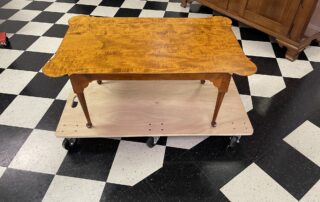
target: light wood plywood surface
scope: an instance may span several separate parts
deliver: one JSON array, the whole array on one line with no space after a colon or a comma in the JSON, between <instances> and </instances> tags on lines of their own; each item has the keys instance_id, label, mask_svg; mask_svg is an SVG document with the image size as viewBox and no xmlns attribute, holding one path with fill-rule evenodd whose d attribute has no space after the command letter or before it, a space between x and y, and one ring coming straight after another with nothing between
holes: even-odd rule
<instances>
[{"instance_id":1,"label":"light wood plywood surface","mask_svg":"<svg viewBox=\"0 0 320 202\"><path fill-rule=\"evenodd\" d=\"M231 81L228 93L226 93L224 102L222 104L217 121L217 127L211 127L211 122L213 110L217 94L217 89L208 81L202 86L199 81L104 81L103 85L98 85L93 81L85 91L90 115L93 123L93 127L89 129L85 126L86 121L79 103L76 108L71 108L72 99L75 94L71 93L64 110L59 124L56 133L58 137L123 137L146 136L205 136L210 135L217 136L240 135L252 135L253 129L241 101L233 80Z\"/></svg>"}]
</instances>

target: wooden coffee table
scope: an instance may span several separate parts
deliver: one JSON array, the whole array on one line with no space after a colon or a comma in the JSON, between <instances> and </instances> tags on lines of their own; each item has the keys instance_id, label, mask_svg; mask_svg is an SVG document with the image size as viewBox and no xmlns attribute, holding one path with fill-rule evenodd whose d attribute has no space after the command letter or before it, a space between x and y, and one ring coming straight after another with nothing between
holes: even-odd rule
<instances>
[{"instance_id":1,"label":"wooden coffee table","mask_svg":"<svg viewBox=\"0 0 320 202\"><path fill-rule=\"evenodd\" d=\"M225 94L228 90L231 74L246 76L256 73L256 67L244 54L231 29L231 20L224 17L194 18L101 18L85 16L78 16L69 19L69 28L55 56L44 66L43 71L47 76L56 77L69 75L73 89L77 95L86 118L88 128L93 127L84 95L84 90L90 82L96 80L101 84L101 80L201 80L202 84L206 80L210 81L219 89L211 124L215 127L217 116Z\"/></svg>"}]
</instances>

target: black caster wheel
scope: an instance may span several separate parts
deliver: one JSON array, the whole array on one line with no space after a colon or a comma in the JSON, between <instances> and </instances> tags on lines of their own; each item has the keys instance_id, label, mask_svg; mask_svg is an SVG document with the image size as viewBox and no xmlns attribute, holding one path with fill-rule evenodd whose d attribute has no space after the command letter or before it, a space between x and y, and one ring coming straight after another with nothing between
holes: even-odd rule
<instances>
[{"instance_id":1,"label":"black caster wheel","mask_svg":"<svg viewBox=\"0 0 320 202\"><path fill-rule=\"evenodd\" d=\"M155 145L154 137L149 137L146 142L146 143L149 148L153 148L156 144Z\"/></svg>"},{"instance_id":2,"label":"black caster wheel","mask_svg":"<svg viewBox=\"0 0 320 202\"><path fill-rule=\"evenodd\" d=\"M102 80L97 80L97 82L100 86L102 84Z\"/></svg>"},{"instance_id":3,"label":"black caster wheel","mask_svg":"<svg viewBox=\"0 0 320 202\"><path fill-rule=\"evenodd\" d=\"M230 136L230 141L227 147L227 149L234 149L240 142L240 138L242 137L236 136L232 136L231 138Z\"/></svg>"},{"instance_id":4,"label":"black caster wheel","mask_svg":"<svg viewBox=\"0 0 320 202\"><path fill-rule=\"evenodd\" d=\"M205 84L205 80L201 80L200 82L201 84Z\"/></svg>"},{"instance_id":5,"label":"black caster wheel","mask_svg":"<svg viewBox=\"0 0 320 202\"><path fill-rule=\"evenodd\" d=\"M69 151L74 151L76 148L78 140L77 138L65 138L62 143L63 148L64 148Z\"/></svg>"}]
</instances>

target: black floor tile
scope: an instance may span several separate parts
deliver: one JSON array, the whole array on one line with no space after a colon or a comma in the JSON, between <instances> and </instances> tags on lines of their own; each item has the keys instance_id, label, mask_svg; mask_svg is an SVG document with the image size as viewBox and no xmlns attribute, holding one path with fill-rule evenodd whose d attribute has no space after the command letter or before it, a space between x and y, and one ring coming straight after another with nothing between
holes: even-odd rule
<instances>
[{"instance_id":1,"label":"black floor tile","mask_svg":"<svg viewBox=\"0 0 320 202\"><path fill-rule=\"evenodd\" d=\"M241 39L246 40L263 41L270 41L269 35L262 32L258 30L251 28L240 27L240 29Z\"/></svg>"},{"instance_id":2,"label":"black floor tile","mask_svg":"<svg viewBox=\"0 0 320 202\"><path fill-rule=\"evenodd\" d=\"M14 99L16 96L17 95L6 94L0 93L0 116L2 113L9 105Z\"/></svg>"},{"instance_id":3,"label":"black floor tile","mask_svg":"<svg viewBox=\"0 0 320 202\"><path fill-rule=\"evenodd\" d=\"M76 3L80 0L56 0L56 2L60 2L69 3Z\"/></svg>"},{"instance_id":4,"label":"black floor tile","mask_svg":"<svg viewBox=\"0 0 320 202\"><path fill-rule=\"evenodd\" d=\"M287 49L286 47L281 48L278 44L279 43L272 43L272 46L275 54L277 58L285 58L285 56ZM303 51L299 54L298 59L299 60L308 60L307 57Z\"/></svg>"},{"instance_id":5,"label":"black floor tile","mask_svg":"<svg viewBox=\"0 0 320 202\"><path fill-rule=\"evenodd\" d=\"M95 180L106 181L108 175L111 168L114 157L118 148L119 140L107 139L80 139L77 151L68 153L58 171L57 174L67 176L89 179Z\"/></svg>"},{"instance_id":6,"label":"black floor tile","mask_svg":"<svg viewBox=\"0 0 320 202\"><path fill-rule=\"evenodd\" d=\"M234 80L239 93L240 94L250 95L250 89L248 81L248 77L239 76L234 74L233 77Z\"/></svg>"},{"instance_id":7,"label":"black floor tile","mask_svg":"<svg viewBox=\"0 0 320 202\"><path fill-rule=\"evenodd\" d=\"M44 65L52 56L53 54L44 53L34 52L25 51L22 55L17 58L9 67L9 69L25 70L29 71L33 71L38 72Z\"/></svg>"},{"instance_id":8,"label":"black floor tile","mask_svg":"<svg viewBox=\"0 0 320 202\"><path fill-rule=\"evenodd\" d=\"M25 35L15 34L9 39L9 43L8 47L11 49L21 50L25 50L31 46L39 37L35 36Z\"/></svg>"},{"instance_id":9,"label":"black floor tile","mask_svg":"<svg viewBox=\"0 0 320 202\"><path fill-rule=\"evenodd\" d=\"M54 23L58 21L64 14L65 13L51 12L43 11L45 12L41 12L37 17L32 20L33 21L37 22Z\"/></svg>"},{"instance_id":10,"label":"black floor tile","mask_svg":"<svg viewBox=\"0 0 320 202\"><path fill-rule=\"evenodd\" d=\"M48 77L41 73L38 73L23 90L20 94L23 95L33 96L37 97L52 98L56 98L68 80L68 77L62 77L56 78Z\"/></svg>"},{"instance_id":11,"label":"black floor tile","mask_svg":"<svg viewBox=\"0 0 320 202\"><path fill-rule=\"evenodd\" d=\"M115 7L119 7L123 4L124 0L102 0L102 2L98 5L103 6L108 6Z\"/></svg>"},{"instance_id":12,"label":"black floor tile","mask_svg":"<svg viewBox=\"0 0 320 202\"><path fill-rule=\"evenodd\" d=\"M44 32L44 36L55 37L59 38L63 38L66 32L67 32L68 26L66 25L60 25L57 24L53 25L45 34Z\"/></svg>"},{"instance_id":13,"label":"black floor tile","mask_svg":"<svg viewBox=\"0 0 320 202\"><path fill-rule=\"evenodd\" d=\"M0 68L0 74L5 70L2 68Z\"/></svg>"},{"instance_id":14,"label":"black floor tile","mask_svg":"<svg viewBox=\"0 0 320 202\"><path fill-rule=\"evenodd\" d=\"M54 176L52 175L25 171L7 168L0 180L0 201L31 201L35 202L37 201L41 202Z\"/></svg>"},{"instance_id":15,"label":"black floor tile","mask_svg":"<svg viewBox=\"0 0 320 202\"><path fill-rule=\"evenodd\" d=\"M23 128L13 127L2 125L0 125L0 166L5 167L9 166L10 163L14 157L28 137L32 130L30 129Z\"/></svg>"},{"instance_id":16,"label":"black floor tile","mask_svg":"<svg viewBox=\"0 0 320 202\"><path fill-rule=\"evenodd\" d=\"M308 159L285 142L279 142L268 152L260 159L255 163L262 169L275 180L283 187L292 195L297 199L300 200L306 193L320 178L320 168L315 164Z\"/></svg>"},{"instance_id":17,"label":"black floor tile","mask_svg":"<svg viewBox=\"0 0 320 202\"><path fill-rule=\"evenodd\" d=\"M19 11L20 10L12 9L4 9L0 8L0 19L5 19L5 20L9 18L15 14L15 13Z\"/></svg>"},{"instance_id":18,"label":"black floor tile","mask_svg":"<svg viewBox=\"0 0 320 202\"><path fill-rule=\"evenodd\" d=\"M147 1L144 7L144 9L159 10L163 10L165 11L167 7L168 3L166 2L161 2L151 1Z\"/></svg>"},{"instance_id":19,"label":"black floor tile","mask_svg":"<svg viewBox=\"0 0 320 202\"><path fill-rule=\"evenodd\" d=\"M56 131L57 126L59 122L60 118L64 108L66 101L56 100L55 100L48 110L42 118L36 127L38 129L48 130L52 131Z\"/></svg>"},{"instance_id":20,"label":"black floor tile","mask_svg":"<svg viewBox=\"0 0 320 202\"><path fill-rule=\"evenodd\" d=\"M141 11L141 9L134 9L120 8L115 15L115 17L138 17L140 15Z\"/></svg>"},{"instance_id":21,"label":"black floor tile","mask_svg":"<svg viewBox=\"0 0 320 202\"><path fill-rule=\"evenodd\" d=\"M276 59L276 58L257 57L252 56L250 56L250 58L252 61L257 67L257 74L271 75L276 76L282 76L279 66Z\"/></svg>"},{"instance_id":22,"label":"black floor tile","mask_svg":"<svg viewBox=\"0 0 320 202\"><path fill-rule=\"evenodd\" d=\"M52 4L52 2L36 1L34 1L32 2L25 7L24 10L38 10L42 11L46 9L46 8Z\"/></svg>"},{"instance_id":23,"label":"black floor tile","mask_svg":"<svg viewBox=\"0 0 320 202\"><path fill-rule=\"evenodd\" d=\"M89 5L83 5L77 4L73 6L68 12L68 13L83 14L87 15L91 14L91 12L97 7Z\"/></svg>"},{"instance_id":24,"label":"black floor tile","mask_svg":"<svg viewBox=\"0 0 320 202\"><path fill-rule=\"evenodd\" d=\"M201 13L212 14L213 12L214 11L210 8L199 4L191 4L190 6L190 10L188 10L192 13Z\"/></svg>"},{"instance_id":25,"label":"black floor tile","mask_svg":"<svg viewBox=\"0 0 320 202\"><path fill-rule=\"evenodd\" d=\"M115 201L113 202L122 201L162 201L152 188L147 184L143 182L141 182L132 187L129 186L119 185L107 183L105 187L100 202L106 201Z\"/></svg>"},{"instance_id":26,"label":"black floor tile","mask_svg":"<svg viewBox=\"0 0 320 202\"><path fill-rule=\"evenodd\" d=\"M187 163L171 163L165 165L159 170L154 173L145 180L146 183L150 185L153 190L158 194L163 201L211 201L219 195L219 190L214 189L214 183L216 182L210 180L202 173L200 169L193 164Z\"/></svg>"},{"instance_id":27,"label":"black floor tile","mask_svg":"<svg viewBox=\"0 0 320 202\"><path fill-rule=\"evenodd\" d=\"M166 11L164 17L175 17L180 18L178 17L183 18L184 18L188 17L188 13L178 12L176 12Z\"/></svg>"},{"instance_id":28,"label":"black floor tile","mask_svg":"<svg viewBox=\"0 0 320 202\"><path fill-rule=\"evenodd\" d=\"M0 24L0 30L4 32L11 33L15 33L20 30L23 26L24 26L29 22L21 21L16 21L8 20L4 22L5 23Z\"/></svg>"},{"instance_id":29,"label":"black floor tile","mask_svg":"<svg viewBox=\"0 0 320 202\"><path fill-rule=\"evenodd\" d=\"M0 3L0 7L4 6L6 4L12 0L1 0Z\"/></svg>"},{"instance_id":30,"label":"black floor tile","mask_svg":"<svg viewBox=\"0 0 320 202\"><path fill-rule=\"evenodd\" d=\"M102 2L98 5L103 6L108 6L115 7L119 7L123 4L124 0L102 0Z\"/></svg>"}]
</instances>

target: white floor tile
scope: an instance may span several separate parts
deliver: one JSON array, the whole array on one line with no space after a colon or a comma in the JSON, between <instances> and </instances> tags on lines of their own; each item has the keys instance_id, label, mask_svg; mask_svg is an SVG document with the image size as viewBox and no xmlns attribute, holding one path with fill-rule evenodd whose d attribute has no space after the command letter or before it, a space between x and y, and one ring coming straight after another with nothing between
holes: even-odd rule
<instances>
[{"instance_id":1,"label":"white floor tile","mask_svg":"<svg viewBox=\"0 0 320 202\"><path fill-rule=\"evenodd\" d=\"M239 27L231 26L233 27L231 27L233 32L235 35L237 39L237 40L241 40L241 36Z\"/></svg>"},{"instance_id":2,"label":"white floor tile","mask_svg":"<svg viewBox=\"0 0 320 202\"><path fill-rule=\"evenodd\" d=\"M101 16L112 17L116 14L119 9L120 8L114 7L99 6L94 9L94 11L89 15L97 16Z\"/></svg>"},{"instance_id":3,"label":"white floor tile","mask_svg":"<svg viewBox=\"0 0 320 202\"><path fill-rule=\"evenodd\" d=\"M304 195L300 201L301 202L316 202L320 201L320 179L308 192Z\"/></svg>"},{"instance_id":4,"label":"white floor tile","mask_svg":"<svg viewBox=\"0 0 320 202\"><path fill-rule=\"evenodd\" d=\"M42 36L48 29L54 25L50 23L32 22L30 22L27 24L18 31L17 34L31 35L38 36Z\"/></svg>"},{"instance_id":5,"label":"white floor tile","mask_svg":"<svg viewBox=\"0 0 320 202\"><path fill-rule=\"evenodd\" d=\"M305 122L283 139L286 142L297 150L309 159L319 166L320 166L320 128L308 121L305 121Z\"/></svg>"},{"instance_id":6,"label":"white floor tile","mask_svg":"<svg viewBox=\"0 0 320 202\"><path fill-rule=\"evenodd\" d=\"M16 97L12 102L1 115L0 118L0 124L12 126L22 127L29 128L35 128L38 123L46 112L52 103L53 99L35 97L27 96L23 96L19 95L21 96Z\"/></svg>"},{"instance_id":7,"label":"white floor tile","mask_svg":"<svg viewBox=\"0 0 320 202\"><path fill-rule=\"evenodd\" d=\"M84 179L71 177L68 177L56 175L51 183L47 192L43 200L45 202L68 202L72 201L81 202L98 202L102 194L105 184L104 182Z\"/></svg>"},{"instance_id":8,"label":"white floor tile","mask_svg":"<svg viewBox=\"0 0 320 202\"><path fill-rule=\"evenodd\" d=\"M68 25L68 23L69 19L75 16L79 16L79 14L78 14L67 13L63 15L56 23L57 24L61 24Z\"/></svg>"},{"instance_id":9,"label":"white floor tile","mask_svg":"<svg viewBox=\"0 0 320 202\"><path fill-rule=\"evenodd\" d=\"M27 50L29 51L40 52L51 53L55 53L60 45L62 38L48 37L41 37L30 46Z\"/></svg>"},{"instance_id":10,"label":"white floor tile","mask_svg":"<svg viewBox=\"0 0 320 202\"><path fill-rule=\"evenodd\" d=\"M166 145L172 147L184 149L190 149L192 148L203 141L208 138L207 136L203 136L187 137L174 137L172 136L167 138L167 142Z\"/></svg>"},{"instance_id":11,"label":"white floor tile","mask_svg":"<svg viewBox=\"0 0 320 202\"><path fill-rule=\"evenodd\" d=\"M25 87L34 77L37 73L35 72L19 70L7 69L0 74L0 93L15 94L19 94Z\"/></svg>"},{"instance_id":12,"label":"white floor tile","mask_svg":"<svg viewBox=\"0 0 320 202\"><path fill-rule=\"evenodd\" d=\"M30 10L21 10L19 11L9 18L9 20L26 21L30 21L40 14L41 12L42 11Z\"/></svg>"},{"instance_id":13,"label":"white floor tile","mask_svg":"<svg viewBox=\"0 0 320 202\"><path fill-rule=\"evenodd\" d=\"M274 58L276 57L273 50L272 46L270 42L252 41L246 40L242 40L242 44L243 50L246 55L252 56L269 57Z\"/></svg>"},{"instance_id":14,"label":"white floor tile","mask_svg":"<svg viewBox=\"0 0 320 202\"><path fill-rule=\"evenodd\" d=\"M286 59L281 58L277 58L277 60L281 73L283 77L296 78L301 78L303 77L312 71L313 71L313 68L310 62L309 61L301 60L296 60L292 62Z\"/></svg>"},{"instance_id":15,"label":"white floor tile","mask_svg":"<svg viewBox=\"0 0 320 202\"><path fill-rule=\"evenodd\" d=\"M156 145L152 148L147 147L145 143L133 142L121 140L119 145L108 177L107 182L112 183L125 185L132 186L139 182L148 176L162 167L165 153L165 146Z\"/></svg>"},{"instance_id":16,"label":"white floor tile","mask_svg":"<svg viewBox=\"0 0 320 202\"><path fill-rule=\"evenodd\" d=\"M77 4L90 5L94 5L95 6L99 5L102 0L81 0L77 2Z\"/></svg>"},{"instance_id":17,"label":"white floor tile","mask_svg":"<svg viewBox=\"0 0 320 202\"><path fill-rule=\"evenodd\" d=\"M0 179L1 177L5 171L7 169L5 167L1 167L0 165Z\"/></svg>"},{"instance_id":18,"label":"white floor tile","mask_svg":"<svg viewBox=\"0 0 320 202\"><path fill-rule=\"evenodd\" d=\"M138 0L125 0L121 6L121 8L125 8L138 9L143 9L143 8L146 3L146 1Z\"/></svg>"},{"instance_id":19,"label":"white floor tile","mask_svg":"<svg viewBox=\"0 0 320 202\"><path fill-rule=\"evenodd\" d=\"M6 68L18 58L18 57L24 52L19 50L5 49L0 49L0 68Z\"/></svg>"},{"instance_id":20,"label":"white floor tile","mask_svg":"<svg viewBox=\"0 0 320 202\"><path fill-rule=\"evenodd\" d=\"M252 99L251 96L247 95L240 95L240 97L244 106L244 107L246 111L247 112L248 112L253 109Z\"/></svg>"},{"instance_id":21,"label":"white floor tile","mask_svg":"<svg viewBox=\"0 0 320 202\"><path fill-rule=\"evenodd\" d=\"M47 11L52 12L56 12L65 13L71 9L75 4L69 3L55 2L53 3L48 7L44 10Z\"/></svg>"},{"instance_id":22,"label":"white floor tile","mask_svg":"<svg viewBox=\"0 0 320 202\"><path fill-rule=\"evenodd\" d=\"M310 61L319 62L320 62L320 47L312 46L308 46L310 47L307 47L304 51L307 57Z\"/></svg>"},{"instance_id":23,"label":"white floor tile","mask_svg":"<svg viewBox=\"0 0 320 202\"><path fill-rule=\"evenodd\" d=\"M298 201L289 193L260 168L255 164L253 163L244 170L225 185L221 189L222 193L231 201L243 202L254 201L278 201L285 202Z\"/></svg>"},{"instance_id":24,"label":"white floor tile","mask_svg":"<svg viewBox=\"0 0 320 202\"><path fill-rule=\"evenodd\" d=\"M8 167L12 168L31 171L36 172L40 172L44 173L55 174L59 168L68 150L63 149L61 145L63 139L56 137L54 132L42 130L34 130L20 149Z\"/></svg>"},{"instance_id":25,"label":"white floor tile","mask_svg":"<svg viewBox=\"0 0 320 202\"><path fill-rule=\"evenodd\" d=\"M19 0L12 0L2 7L2 8L9 9L21 9L25 7L33 1Z\"/></svg>"},{"instance_id":26,"label":"white floor tile","mask_svg":"<svg viewBox=\"0 0 320 202\"><path fill-rule=\"evenodd\" d=\"M166 10L167 11L179 12L183 12L188 13L190 8L189 7L188 5L186 8L181 7L181 3L179 1L178 3L174 2L169 2L167 7Z\"/></svg>"},{"instance_id":27,"label":"white floor tile","mask_svg":"<svg viewBox=\"0 0 320 202\"><path fill-rule=\"evenodd\" d=\"M255 96L266 97L271 97L273 96L282 90L286 87L285 83L282 77L278 76L263 75L257 74L255 74L248 77L249 84L251 95Z\"/></svg>"},{"instance_id":28,"label":"white floor tile","mask_svg":"<svg viewBox=\"0 0 320 202\"><path fill-rule=\"evenodd\" d=\"M72 89L72 87L70 81L68 81L62 89L56 98L56 99L63 100L67 100L67 99L71 92L73 92Z\"/></svg>"},{"instance_id":29,"label":"white floor tile","mask_svg":"<svg viewBox=\"0 0 320 202\"><path fill-rule=\"evenodd\" d=\"M140 17L149 17L160 18L164 17L165 11L155 10L142 10L139 16Z\"/></svg>"}]
</instances>

